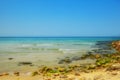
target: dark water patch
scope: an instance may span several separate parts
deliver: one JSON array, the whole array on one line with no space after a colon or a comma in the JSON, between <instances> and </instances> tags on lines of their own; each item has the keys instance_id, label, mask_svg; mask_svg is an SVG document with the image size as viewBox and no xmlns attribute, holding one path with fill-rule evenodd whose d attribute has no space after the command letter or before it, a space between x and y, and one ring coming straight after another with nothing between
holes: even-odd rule
<instances>
[{"instance_id":1,"label":"dark water patch","mask_svg":"<svg viewBox=\"0 0 120 80\"><path fill-rule=\"evenodd\" d=\"M69 64L73 62L73 61L77 61L82 60L82 57L80 56L73 56L71 57L66 57L62 59L59 59L59 60L58 64Z\"/></svg>"},{"instance_id":2,"label":"dark water patch","mask_svg":"<svg viewBox=\"0 0 120 80\"><path fill-rule=\"evenodd\" d=\"M81 57L79 56L74 56L73 58L72 56L72 61L82 60L81 59Z\"/></svg>"},{"instance_id":3,"label":"dark water patch","mask_svg":"<svg viewBox=\"0 0 120 80\"><path fill-rule=\"evenodd\" d=\"M110 50L111 49L111 45L112 41L97 41L93 47L93 48L97 48L106 50Z\"/></svg>"},{"instance_id":4,"label":"dark water patch","mask_svg":"<svg viewBox=\"0 0 120 80\"><path fill-rule=\"evenodd\" d=\"M107 53L113 53L114 51L111 46L111 43L114 41L98 41L95 43L96 44L91 47L93 48L95 48L88 52L89 53L98 53L102 54Z\"/></svg>"},{"instance_id":5,"label":"dark water patch","mask_svg":"<svg viewBox=\"0 0 120 80\"><path fill-rule=\"evenodd\" d=\"M90 59L95 59L95 58L100 56L95 54L108 54L109 52L109 54L114 52L114 49L111 48L111 45L112 41L98 41L94 44L96 45L93 45L91 49L93 50L91 50L86 52L86 54L82 56L81 55L79 56L74 55L71 57L67 58L59 59L59 63L58 61L59 64L68 63L68 64L73 62L74 61L83 60L81 59L85 58L89 56Z\"/></svg>"},{"instance_id":6,"label":"dark water patch","mask_svg":"<svg viewBox=\"0 0 120 80\"><path fill-rule=\"evenodd\" d=\"M15 58L8 58L8 60L13 60Z\"/></svg>"},{"instance_id":7,"label":"dark water patch","mask_svg":"<svg viewBox=\"0 0 120 80\"><path fill-rule=\"evenodd\" d=\"M18 66L22 66L26 65L33 66L32 62L20 62L19 61Z\"/></svg>"},{"instance_id":8,"label":"dark water patch","mask_svg":"<svg viewBox=\"0 0 120 80\"><path fill-rule=\"evenodd\" d=\"M98 49L94 49L92 50L86 53L89 53L87 54L94 53L98 53L102 54L107 53L111 53L115 51L111 50L108 50Z\"/></svg>"},{"instance_id":9,"label":"dark water patch","mask_svg":"<svg viewBox=\"0 0 120 80\"><path fill-rule=\"evenodd\" d=\"M71 57L66 57L63 59L59 60L58 64L62 64L67 63L68 64L72 62L73 61L69 58Z\"/></svg>"}]
</instances>

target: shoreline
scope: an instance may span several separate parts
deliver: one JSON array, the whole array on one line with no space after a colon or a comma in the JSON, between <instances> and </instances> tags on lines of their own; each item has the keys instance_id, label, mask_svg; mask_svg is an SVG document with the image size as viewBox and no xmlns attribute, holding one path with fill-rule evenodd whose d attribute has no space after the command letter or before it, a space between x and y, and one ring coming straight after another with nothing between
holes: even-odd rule
<instances>
[{"instance_id":1,"label":"shoreline","mask_svg":"<svg viewBox=\"0 0 120 80\"><path fill-rule=\"evenodd\" d=\"M59 66L49 67L43 66L37 70L32 72L23 73L19 72L8 73L4 73L0 74L0 80L119 80L120 76L120 61L108 62L107 62L103 64L103 61L101 64L97 65L97 59L95 64L77 65L79 64L73 65ZM117 54L115 53L111 55ZM115 56L118 57L118 56L119 55ZM90 57L89 55L88 57Z\"/></svg>"},{"instance_id":2,"label":"shoreline","mask_svg":"<svg viewBox=\"0 0 120 80\"><path fill-rule=\"evenodd\" d=\"M95 60L95 63L85 64L81 65L83 64L77 64L71 65L67 63L70 63L70 59L68 57L62 60L64 64L67 64L63 66L52 66L54 67L42 66L37 69L37 70L25 73L19 72L14 72L10 73L6 72L0 74L0 80L11 80L9 79L14 80L119 80L120 78L120 41L114 41L116 42L112 42L111 47L113 47L116 51L115 53L109 54L97 54L97 53L95 54L91 53L82 55L81 58L82 60L91 59ZM20 63L26 65L26 64L30 64L32 63L27 63L23 62L25 63Z\"/></svg>"}]
</instances>

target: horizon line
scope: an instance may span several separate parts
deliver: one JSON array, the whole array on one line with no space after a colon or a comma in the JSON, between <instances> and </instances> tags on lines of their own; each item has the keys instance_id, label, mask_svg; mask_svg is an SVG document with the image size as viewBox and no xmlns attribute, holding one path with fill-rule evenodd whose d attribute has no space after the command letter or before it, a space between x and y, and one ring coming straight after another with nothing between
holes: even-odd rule
<instances>
[{"instance_id":1,"label":"horizon line","mask_svg":"<svg viewBox=\"0 0 120 80\"><path fill-rule=\"evenodd\" d=\"M45 38L49 38L52 37L50 38L54 37L52 38L57 37L67 37L65 38L69 37L67 38L74 37L120 37L120 36L0 36L0 38L18 38L16 37L21 38L29 38L33 37L38 38L36 37L41 38L39 37L43 38L41 37Z\"/></svg>"}]
</instances>

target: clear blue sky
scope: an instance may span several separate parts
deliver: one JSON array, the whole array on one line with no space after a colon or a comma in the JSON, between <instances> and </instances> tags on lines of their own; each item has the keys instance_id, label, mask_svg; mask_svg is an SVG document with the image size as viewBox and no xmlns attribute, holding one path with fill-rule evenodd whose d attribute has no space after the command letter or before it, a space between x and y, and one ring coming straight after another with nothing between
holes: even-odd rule
<instances>
[{"instance_id":1,"label":"clear blue sky","mask_svg":"<svg viewBox=\"0 0 120 80\"><path fill-rule=\"evenodd\" d=\"M0 36L120 36L120 0L0 0Z\"/></svg>"}]
</instances>

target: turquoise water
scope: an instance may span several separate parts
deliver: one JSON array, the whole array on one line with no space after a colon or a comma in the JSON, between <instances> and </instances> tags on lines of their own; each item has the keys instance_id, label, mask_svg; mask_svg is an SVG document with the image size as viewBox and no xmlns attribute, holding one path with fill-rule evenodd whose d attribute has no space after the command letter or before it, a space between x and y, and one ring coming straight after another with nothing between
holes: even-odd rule
<instances>
[{"instance_id":1,"label":"turquoise water","mask_svg":"<svg viewBox=\"0 0 120 80\"><path fill-rule=\"evenodd\" d=\"M58 64L59 60L65 57L81 56L81 55L86 53L98 47L92 47L95 46L98 41L105 41L120 40L120 37L0 37L0 68L2 68L2 70L0 70L0 72L5 71L25 71L26 67L27 67L27 69L33 69L33 67L31 68L31 66L18 66L19 61L20 62L23 62L28 61L26 62L31 62L35 65L34 67L36 67L42 65L54 65ZM9 60L9 58L13 58L13 60Z\"/></svg>"},{"instance_id":2,"label":"turquoise water","mask_svg":"<svg viewBox=\"0 0 120 80\"><path fill-rule=\"evenodd\" d=\"M116 37L66 37L68 38L62 37L27 37L29 38L21 37L16 37L16 38L11 37L3 38L4 37L0 38L0 54L10 53L14 52L13 53L40 53L45 51L49 53L49 51L59 51L57 52L61 51L62 52L63 50L63 54L65 51L66 53L73 52L78 52L76 51L80 52L85 50L89 51L87 50L90 50L92 45L96 45L94 44L98 41L104 41L119 40L120 38Z\"/></svg>"}]
</instances>

